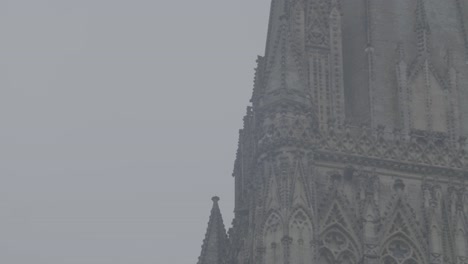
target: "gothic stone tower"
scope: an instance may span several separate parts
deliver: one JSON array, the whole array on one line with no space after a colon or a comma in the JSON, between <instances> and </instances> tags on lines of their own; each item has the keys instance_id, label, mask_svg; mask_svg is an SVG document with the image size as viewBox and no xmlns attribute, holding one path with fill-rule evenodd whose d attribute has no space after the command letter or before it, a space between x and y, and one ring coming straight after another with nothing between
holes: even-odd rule
<instances>
[{"instance_id":1,"label":"gothic stone tower","mask_svg":"<svg viewBox=\"0 0 468 264\"><path fill-rule=\"evenodd\" d=\"M233 175L235 179L235 217L232 228L226 233L216 198L198 264L468 264L468 161L463 137L468 131L468 0L272 0L265 57L258 58L253 95L240 135L238 151Z\"/></svg>"}]
</instances>

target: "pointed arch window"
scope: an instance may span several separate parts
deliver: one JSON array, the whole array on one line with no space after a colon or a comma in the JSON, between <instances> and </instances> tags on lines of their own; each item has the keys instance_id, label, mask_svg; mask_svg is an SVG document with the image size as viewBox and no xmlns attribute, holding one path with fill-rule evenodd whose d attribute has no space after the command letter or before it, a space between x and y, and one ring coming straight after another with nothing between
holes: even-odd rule
<instances>
[{"instance_id":1,"label":"pointed arch window","mask_svg":"<svg viewBox=\"0 0 468 264\"><path fill-rule=\"evenodd\" d=\"M320 252L320 264L357 264L357 250L355 244L346 232L345 232L338 226L333 226L323 233L322 238L322 242L323 246Z\"/></svg>"},{"instance_id":2,"label":"pointed arch window","mask_svg":"<svg viewBox=\"0 0 468 264\"><path fill-rule=\"evenodd\" d=\"M302 264L306 264L308 260L312 259L311 241L313 240L312 225L310 219L306 213L302 210L297 210L293 215L290 221L289 229L290 235L292 239L291 249L291 253L292 263Z\"/></svg>"},{"instance_id":3,"label":"pointed arch window","mask_svg":"<svg viewBox=\"0 0 468 264\"><path fill-rule=\"evenodd\" d=\"M268 218L265 224L264 231L265 260L265 263L272 264L278 264L282 263L283 259L283 248L281 244L281 240L283 235L282 221L279 215L273 212Z\"/></svg>"},{"instance_id":4,"label":"pointed arch window","mask_svg":"<svg viewBox=\"0 0 468 264\"><path fill-rule=\"evenodd\" d=\"M410 241L410 240L402 235L397 235L391 239L384 245L382 253L381 264L418 264L423 263L419 252Z\"/></svg>"}]
</instances>

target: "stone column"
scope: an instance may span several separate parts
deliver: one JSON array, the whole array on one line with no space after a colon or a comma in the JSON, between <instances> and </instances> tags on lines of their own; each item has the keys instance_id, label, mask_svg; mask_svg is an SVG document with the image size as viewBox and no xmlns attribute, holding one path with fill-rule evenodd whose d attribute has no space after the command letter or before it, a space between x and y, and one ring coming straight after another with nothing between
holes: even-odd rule
<instances>
[{"instance_id":1,"label":"stone column","mask_svg":"<svg viewBox=\"0 0 468 264\"><path fill-rule=\"evenodd\" d=\"M256 248L256 250L255 263L262 264L267 264L265 263L264 262L264 257L266 250L266 249L267 248L263 247L260 246Z\"/></svg>"},{"instance_id":2,"label":"stone column","mask_svg":"<svg viewBox=\"0 0 468 264\"><path fill-rule=\"evenodd\" d=\"M281 241L282 242L284 258L284 264L290 264L290 247L292 242L292 238L288 236L284 236Z\"/></svg>"}]
</instances>

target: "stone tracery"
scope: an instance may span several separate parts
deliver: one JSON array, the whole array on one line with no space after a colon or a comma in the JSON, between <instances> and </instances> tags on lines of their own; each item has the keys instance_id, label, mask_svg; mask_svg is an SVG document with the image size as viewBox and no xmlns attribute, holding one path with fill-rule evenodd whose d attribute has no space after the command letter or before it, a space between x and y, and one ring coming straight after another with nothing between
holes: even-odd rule
<instances>
[{"instance_id":1,"label":"stone tracery","mask_svg":"<svg viewBox=\"0 0 468 264\"><path fill-rule=\"evenodd\" d=\"M333 226L323 233L322 238L322 247L320 250L320 258L323 263L332 264L357 264L358 254L356 249L352 240L339 226Z\"/></svg>"},{"instance_id":2,"label":"stone tracery","mask_svg":"<svg viewBox=\"0 0 468 264\"><path fill-rule=\"evenodd\" d=\"M421 258L418 250L409 242L410 240L405 235L401 234L397 234L390 239L383 245L381 255L381 264L420 264L424 263Z\"/></svg>"},{"instance_id":3,"label":"stone tracery","mask_svg":"<svg viewBox=\"0 0 468 264\"><path fill-rule=\"evenodd\" d=\"M467 192L461 193L467 186L468 162L462 131L461 114L468 109L459 109L458 99L463 98L461 88L468 80L459 73L468 69L460 66L459 51L449 43L435 52L432 45L437 43L438 22L425 14L427 8L439 16L456 5L460 6L461 0L446 1L447 10L438 11L440 0L374 0L352 1L328 0L273 0L266 55L258 60L252 104L248 109L240 135L239 146L233 175L236 179L236 220L230 235L232 255L241 256L236 262L231 255L227 264L389 264L465 264L468 260ZM360 183L356 169L373 176ZM422 188L430 177L434 188ZM447 50L451 50L446 63L441 58ZM454 33L461 28L444 25ZM379 1L391 12L382 12ZM416 31L405 27L416 22ZM397 24L405 24L397 31ZM343 75L348 81L343 85ZM397 56L391 53L397 48Z\"/></svg>"},{"instance_id":4,"label":"stone tracery","mask_svg":"<svg viewBox=\"0 0 468 264\"><path fill-rule=\"evenodd\" d=\"M291 245L291 257L293 261L292 263L302 264L306 264L308 260L312 258L311 243L313 239L313 230L311 222L308 216L303 210L299 209L293 215L290 221L289 231L290 235L293 239Z\"/></svg>"},{"instance_id":5,"label":"stone tracery","mask_svg":"<svg viewBox=\"0 0 468 264\"><path fill-rule=\"evenodd\" d=\"M272 213L268 219L265 224L264 230L265 252L265 263L278 264L282 263L283 255L283 249L281 244L281 240L283 235L283 230L282 221L280 217L277 213Z\"/></svg>"}]
</instances>

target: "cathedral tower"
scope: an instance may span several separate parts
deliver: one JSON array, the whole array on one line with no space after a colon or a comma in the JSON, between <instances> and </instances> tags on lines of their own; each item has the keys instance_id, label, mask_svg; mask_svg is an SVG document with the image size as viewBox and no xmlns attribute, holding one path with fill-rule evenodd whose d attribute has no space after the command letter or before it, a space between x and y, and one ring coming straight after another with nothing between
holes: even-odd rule
<instances>
[{"instance_id":1,"label":"cathedral tower","mask_svg":"<svg viewBox=\"0 0 468 264\"><path fill-rule=\"evenodd\" d=\"M235 181L235 216L232 226L226 235L216 197L198 264L468 264L468 161L464 137L468 132L468 1L459 0L272 0L265 56L258 57L253 94L239 137L239 145L233 173Z\"/></svg>"}]
</instances>

